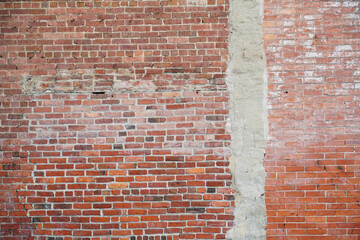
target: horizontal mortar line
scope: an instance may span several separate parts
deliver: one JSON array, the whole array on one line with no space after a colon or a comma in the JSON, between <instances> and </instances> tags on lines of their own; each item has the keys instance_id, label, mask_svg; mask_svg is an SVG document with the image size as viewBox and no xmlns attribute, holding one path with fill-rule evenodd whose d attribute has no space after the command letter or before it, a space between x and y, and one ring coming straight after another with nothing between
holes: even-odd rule
<instances>
[{"instance_id":1,"label":"horizontal mortar line","mask_svg":"<svg viewBox=\"0 0 360 240\"><path fill-rule=\"evenodd\" d=\"M137 91L131 90L125 89L127 90L100 90L105 92L105 94L117 94L127 93L131 94L136 93L154 93L175 92L194 92L192 91L209 92L228 91L228 90L224 88L220 88L206 89L199 87L200 88L186 89L170 89L150 90L141 90ZM24 94L27 95L35 96L52 95L56 95L60 94L67 95L81 95L79 94L88 95L99 95L97 94L93 94L91 93L96 91L72 91L68 92L60 91L55 91L53 92L39 92ZM218 85L220 86L224 86L225 88L225 84L223 85ZM130 98L133 99L139 99L137 98ZM137 81L139 80L135 80L133 81ZM23 94L19 94L17 95L21 95Z\"/></svg>"}]
</instances>

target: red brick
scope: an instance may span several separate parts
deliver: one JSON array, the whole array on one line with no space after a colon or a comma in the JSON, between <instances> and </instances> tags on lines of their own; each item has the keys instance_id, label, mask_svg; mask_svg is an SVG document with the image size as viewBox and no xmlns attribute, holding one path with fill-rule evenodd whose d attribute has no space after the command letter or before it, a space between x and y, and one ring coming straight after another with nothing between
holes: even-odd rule
<instances>
[{"instance_id":1,"label":"red brick","mask_svg":"<svg viewBox=\"0 0 360 240\"><path fill-rule=\"evenodd\" d=\"M2 2L0 58L0 78L1 108L0 149L2 155L0 201L5 204L0 221L6 223L0 234L6 238L23 239L31 234L40 239L51 236L100 239L111 234L125 240L134 235L140 238L167 235L168 239L226 239L226 233L232 226L234 201L231 194L229 164L231 135L225 125L229 112L229 98L225 79L227 68L229 32L229 2L224 0L187 1L183 0L155 1L114 1L76 2L55 0L50 2ZM266 172L267 239L355 239L357 218L359 134L354 131L359 127L358 118L357 62L358 58L356 14L358 3L299 1L294 4L284 0L264 2L263 41L267 61L269 138L264 165ZM25 91L20 80L39 82L28 86L36 88Z\"/></svg>"},{"instance_id":2,"label":"red brick","mask_svg":"<svg viewBox=\"0 0 360 240\"><path fill-rule=\"evenodd\" d=\"M341 217L355 212L350 207L354 200L345 194L344 183L357 176L351 167L357 164L347 161L351 158L347 154L358 154L356 149L341 149L345 147L355 147L350 141L357 138L357 134L352 131L359 125L352 123L354 105L350 106L353 102L354 93L339 82L343 82L342 78L347 78L346 82L351 85L355 83L349 76L355 73L357 69L346 62L354 51L353 41L356 37L338 21L333 12L337 10L342 17L347 12L354 12L357 4L349 5L338 3L330 3L298 1L296 5L284 5L285 1L265 1L265 12L263 26L269 85L268 91L269 123L269 139L265 165L267 171L266 196L268 218L267 239L295 238L300 239L348 239L347 231L352 231L346 225L352 221ZM296 31L287 31L288 15L297 23L291 28ZM277 210L289 208L289 204L293 205L298 217L294 216L295 212ZM331 232L337 227L333 222L345 225L340 231ZM311 24L313 31L305 31ZM347 44L337 41L341 37ZM298 225L289 225L288 222L296 222ZM318 19L326 19L326 23ZM290 35L291 41L286 41ZM295 60L296 64L288 62ZM337 62L334 67L331 62ZM306 225L300 223L306 220ZM322 236L331 234L335 236ZM324 27L322 31L317 30ZM330 61L329 56L333 57Z\"/></svg>"}]
</instances>

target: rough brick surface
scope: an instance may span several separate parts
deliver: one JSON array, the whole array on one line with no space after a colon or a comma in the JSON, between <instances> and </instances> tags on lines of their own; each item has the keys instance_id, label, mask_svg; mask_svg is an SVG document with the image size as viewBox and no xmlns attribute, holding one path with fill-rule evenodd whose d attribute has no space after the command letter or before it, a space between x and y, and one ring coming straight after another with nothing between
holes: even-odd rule
<instances>
[{"instance_id":1,"label":"rough brick surface","mask_svg":"<svg viewBox=\"0 0 360 240\"><path fill-rule=\"evenodd\" d=\"M198 88L209 89L225 89L224 74L226 69L227 51L227 40L229 35L227 19L228 4L227 0L189 0L135 1L121 0L119 1L8 1L1 3L1 25L0 70L4 70L11 76L3 80L1 88L5 88L6 94L19 93L18 83L22 85L26 92L41 92L45 91L62 92L116 91L132 90L147 91L170 89Z\"/></svg>"},{"instance_id":2,"label":"rough brick surface","mask_svg":"<svg viewBox=\"0 0 360 240\"><path fill-rule=\"evenodd\" d=\"M225 233L232 227L234 200L229 167L231 136L229 121L229 97L224 80L227 67L229 29L228 24L229 0L191 0L41 1L2 0L0 5L0 239L36 239L57 240L80 239L166 240L189 239L226 239ZM267 239L302 239L359 240L360 125L359 39L359 1L311 1L265 0L263 29L268 75L269 142L265 160L266 179Z\"/></svg>"},{"instance_id":3,"label":"rough brick surface","mask_svg":"<svg viewBox=\"0 0 360 240\"><path fill-rule=\"evenodd\" d=\"M359 70L360 42L359 1L270 1L265 2L265 14L263 26L269 77L269 146L265 163L267 174L266 198L268 223L267 228L268 239L359 239L359 234L360 166L360 121L359 108L360 96Z\"/></svg>"},{"instance_id":4,"label":"rough brick surface","mask_svg":"<svg viewBox=\"0 0 360 240\"><path fill-rule=\"evenodd\" d=\"M167 239L224 239L226 231L231 227L233 199L230 187L231 179L228 168L230 136L226 124L228 95L225 91L189 92L99 94L62 94L22 96L10 99L2 98L2 166L2 198L1 235L6 236L24 236L30 234L34 237L55 236L91 237L98 236L130 237L161 236Z\"/></svg>"},{"instance_id":5,"label":"rough brick surface","mask_svg":"<svg viewBox=\"0 0 360 240\"><path fill-rule=\"evenodd\" d=\"M109 239L147 240L206 239L225 239L226 232L232 227L234 201L229 168L230 142L228 95L224 79L226 69L228 28L227 18L228 2L224 0L195 0L133 1L121 0L117 1L1 1L0 6L0 81L1 104L0 113L0 184L0 235L5 239Z\"/></svg>"}]
</instances>

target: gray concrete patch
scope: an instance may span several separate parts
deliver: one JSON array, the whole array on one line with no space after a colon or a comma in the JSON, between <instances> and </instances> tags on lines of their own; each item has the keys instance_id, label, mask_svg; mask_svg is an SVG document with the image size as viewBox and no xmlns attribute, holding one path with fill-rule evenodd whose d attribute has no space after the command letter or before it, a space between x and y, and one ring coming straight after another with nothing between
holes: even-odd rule
<instances>
[{"instance_id":1,"label":"gray concrete patch","mask_svg":"<svg viewBox=\"0 0 360 240\"><path fill-rule=\"evenodd\" d=\"M266 62L263 47L262 34L263 0L230 0L230 39L229 46L230 60L228 66L227 79L227 83L230 94L230 116L232 131L232 155L230 167L233 175L233 187L236 191L235 198L235 217L234 226L227 234L227 239L240 240L266 239L266 235L265 228L266 224L264 192L265 182L265 171L263 165L267 140L267 107L266 103L267 85Z\"/></svg>"},{"instance_id":2,"label":"gray concrete patch","mask_svg":"<svg viewBox=\"0 0 360 240\"><path fill-rule=\"evenodd\" d=\"M22 75L24 76L21 76L20 84L24 93L31 93L40 89L41 88L41 84L43 80L41 76L28 76Z\"/></svg>"}]
</instances>

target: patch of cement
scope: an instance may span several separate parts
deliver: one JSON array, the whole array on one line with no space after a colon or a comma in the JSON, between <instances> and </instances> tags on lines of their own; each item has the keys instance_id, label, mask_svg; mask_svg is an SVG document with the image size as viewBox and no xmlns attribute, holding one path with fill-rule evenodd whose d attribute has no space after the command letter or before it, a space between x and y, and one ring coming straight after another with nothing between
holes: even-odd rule
<instances>
[{"instance_id":1,"label":"patch of cement","mask_svg":"<svg viewBox=\"0 0 360 240\"><path fill-rule=\"evenodd\" d=\"M227 239L240 240L245 240L266 239L265 225L266 225L264 191L265 183L265 171L263 165L267 140L267 112L266 103L267 85L266 62L263 48L262 35L263 0L230 0L230 37L229 46L230 60L228 66L227 79L227 83L230 94L230 117L232 129L232 155L230 167L233 175L233 187L236 191L235 196L235 217L234 226L227 234Z\"/></svg>"},{"instance_id":2,"label":"patch of cement","mask_svg":"<svg viewBox=\"0 0 360 240\"><path fill-rule=\"evenodd\" d=\"M28 76L25 75L21 76L20 84L24 93L31 93L36 91L40 89L41 88L41 84L43 80L41 76Z\"/></svg>"}]
</instances>

